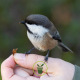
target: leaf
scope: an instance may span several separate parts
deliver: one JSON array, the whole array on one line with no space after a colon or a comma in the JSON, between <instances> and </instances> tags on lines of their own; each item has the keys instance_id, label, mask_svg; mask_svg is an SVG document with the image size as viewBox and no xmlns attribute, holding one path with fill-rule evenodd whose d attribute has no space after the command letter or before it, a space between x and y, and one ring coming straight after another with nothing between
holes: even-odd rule
<instances>
[{"instance_id":1,"label":"leaf","mask_svg":"<svg viewBox=\"0 0 80 80\"><path fill-rule=\"evenodd\" d=\"M40 65L43 66L45 64Z\"/></svg>"},{"instance_id":2,"label":"leaf","mask_svg":"<svg viewBox=\"0 0 80 80\"><path fill-rule=\"evenodd\" d=\"M38 63L37 66L39 67Z\"/></svg>"}]
</instances>

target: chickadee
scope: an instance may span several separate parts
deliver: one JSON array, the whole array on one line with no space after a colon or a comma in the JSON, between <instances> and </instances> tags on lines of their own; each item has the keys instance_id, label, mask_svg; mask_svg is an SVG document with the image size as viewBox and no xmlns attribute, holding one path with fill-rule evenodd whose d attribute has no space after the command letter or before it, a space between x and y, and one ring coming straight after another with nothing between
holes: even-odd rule
<instances>
[{"instance_id":1,"label":"chickadee","mask_svg":"<svg viewBox=\"0 0 80 80\"><path fill-rule=\"evenodd\" d=\"M40 50L41 51L48 51L47 55L45 57L45 61L49 60L48 59L49 53L49 51L57 46L60 46L61 47L63 51L67 52L68 51L72 52L72 50L71 50L66 46L63 44L60 36L58 31L57 30L54 25L46 16L38 14L31 14L33 15L29 15L24 21L20 22L21 23L25 25L27 30L27 35L29 39L36 49ZM29 54L32 50L32 49L27 53Z\"/></svg>"}]
</instances>

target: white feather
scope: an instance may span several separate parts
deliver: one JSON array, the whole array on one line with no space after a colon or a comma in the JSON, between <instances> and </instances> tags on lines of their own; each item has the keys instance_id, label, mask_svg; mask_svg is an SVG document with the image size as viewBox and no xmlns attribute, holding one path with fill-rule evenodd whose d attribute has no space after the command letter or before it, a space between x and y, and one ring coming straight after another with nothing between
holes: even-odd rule
<instances>
[{"instance_id":1,"label":"white feather","mask_svg":"<svg viewBox=\"0 0 80 80\"><path fill-rule=\"evenodd\" d=\"M49 30L44 27L40 25L30 24L28 24L26 23L27 26L31 32L35 33L40 36L42 36L47 32L49 32L47 31Z\"/></svg>"},{"instance_id":2,"label":"white feather","mask_svg":"<svg viewBox=\"0 0 80 80\"><path fill-rule=\"evenodd\" d=\"M42 42L43 38L41 37L35 38L35 36L27 31L27 35L29 39L36 49L37 47L38 50L42 50L40 44Z\"/></svg>"}]
</instances>

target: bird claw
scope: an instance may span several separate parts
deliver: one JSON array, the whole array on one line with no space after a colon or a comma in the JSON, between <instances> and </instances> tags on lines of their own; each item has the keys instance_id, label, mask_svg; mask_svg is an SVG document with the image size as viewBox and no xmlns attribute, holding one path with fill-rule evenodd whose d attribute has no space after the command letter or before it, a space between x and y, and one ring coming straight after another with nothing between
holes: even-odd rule
<instances>
[{"instance_id":1,"label":"bird claw","mask_svg":"<svg viewBox=\"0 0 80 80\"><path fill-rule=\"evenodd\" d=\"M48 56L45 56L45 59L44 59L46 63L48 60Z\"/></svg>"}]
</instances>

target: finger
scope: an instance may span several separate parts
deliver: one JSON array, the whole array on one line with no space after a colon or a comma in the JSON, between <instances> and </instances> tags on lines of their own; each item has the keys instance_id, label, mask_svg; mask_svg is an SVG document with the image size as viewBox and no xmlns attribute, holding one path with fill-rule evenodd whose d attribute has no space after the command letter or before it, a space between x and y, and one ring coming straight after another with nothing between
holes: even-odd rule
<instances>
[{"instance_id":1,"label":"finger","mask_svg":"<svg viewBox=\"0 0 80 80\"><path fill-rule=\"evenodd\" d=\"M14 58L17 64L18 64L23 67L27 68L32 69L34 63L38 61L43 61L44 60L44 56L43 56L32 54L27 55L23 54L16 53L14 56Z\"/></svg>"},{"instance_id":2,"label":"finger","mask_svg":"<svg viewBox=\"0 0 80 80\"><path fill-rule=\"evenodd\" d=\"M33 72L31 72L33 71L29 69L25 69L21 67L17 66L15 69L15 75L16 73L19 77L20 76L24 77L25 80L39 80L39 78L37 78L30 76L30 74L31 76ZM14 80L15 76L14 78L11 80ZM22 77L21 79L23 80ZM17 80L18 80L18 79L17 78Z\"/></svg>"},{"instance_id":3,"label":"finger","mask_svg":"<svg viewBox=\"0 0 80 80\"><path fill-rule=\"evenodd\" d=\"M30 76L25 79L27 80L39 80L41 79L31 76Z\"/></svg>"},{"instance_id":4,"label":"finger","mask_svg":"<svg viewBox=\"0 0 80 80\"><path fill-rule=\"evenodd\" d=\"M65 80L65 77L60 75L54 76L56 75L52 76L48 75L47 74L45 75L40 77L40 80ZM68 80L67 78L66 80ZM71 80L71 79L70 78L70 80Z\"/></svg>"},{"instance_id":5,"label":"finger","mask_svg":"<svg viewBox=\"0 0 80 80\"><path fill-rule=\"evenodd\" d=\"M42 76L41 75L40 80L65 80L65 77L64 77L60 75L55 76L54 74L54 76L51 74L46 75L48 74L46 74Z\"/></svg>"},{"instance_id":6,"label":"finger","mask_svg":"<svg viewBox=\"0 0 80 80\"><path fill-rule=\"evenodd\" d=\"M16 64L12 55L4 61L1 65L1 70L2 78L7 78L8 80L13 74L14 76L13 68L14 68ZM6 79L4 79L4 80L5 80Z\"/></svg>"},{"instance_id":7,"label":"finger","mask_svg":"<svg viewBox=\"0 0 80 80\"><path fill-rule=\"evenodd\" d=\"M53 76L50 76L46 74L42 76L41 75L40 80L53 80Z\"/></svg>"},{"instance_id":8,"label":"finger","mask_svg":"<svg viewBox=\"0 0 80 80\"><path fill-rule=\"evenodd\" d=\"M14 70L14 73L20 76L25 77L32 75L33 75L33 71L29 69L26 69L22 67L18 66L16 66Z\"/></svg>"},{"instance_id":9,"label":"finger","mask_svg":"<svg viewBox=\"0 0 80 80\"><path fill-rule=\"evenodd\" d=\"M16 53L14 56L14 58L16 62L16 63L25 68L27 68L32 69L35 62L40 61L44 61L44 56L42 56L34 54L25 55L25 54ZM51 74L53 74L53 73L57 74L58 71L60 71L59 65L60 66L62 61L60 59L52 58L49 57L48 61L46 63L48 68L47 72ZM45 73L46 69L46 65L45 64L43 70ZM34 68L34 70L37 70L37 64ZM61 61L61 62L60 63L60 61ZM55 73L55 72L56 72L57 73Z\"/></svg>"},{"instance_id":10,"label":"finger","mask_svg":"<svg viewBox=\"0 0 80 80\"><path fill-rule=\"evenodd\" d=\"M1 68L2 80L25 80L25 78L23 78L20 76L14 74L14 70L13 70L16 64L12 55L4 61L1 65Z\"/></svg>"},{"instance_id":11,"label":"finger","mask_svg":"<svg viewBox=\"0 0 80 80\"><path fill-rule=\"evenodd\" d=\"M13 75L11 78L7 79L2 79L5 80L26 80L26 78L16 75Z\"/></svg>"}]
</instances>

